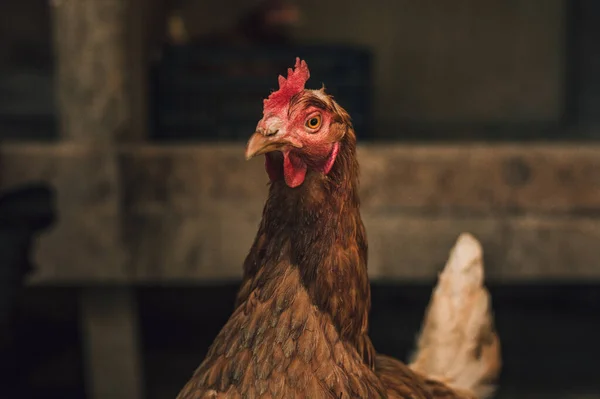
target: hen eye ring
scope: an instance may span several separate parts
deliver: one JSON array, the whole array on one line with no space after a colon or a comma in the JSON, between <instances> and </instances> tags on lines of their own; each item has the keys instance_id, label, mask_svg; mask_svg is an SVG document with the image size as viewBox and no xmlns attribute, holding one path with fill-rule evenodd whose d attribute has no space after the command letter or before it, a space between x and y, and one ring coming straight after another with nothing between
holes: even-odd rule
<instances>
[{"instance_id":1,"label":"hen eye ring","mask_svg":"<svg viewBox=\"0 0 600 399\"><path fill-rule=\"evenodd\" d=\"M306 127L312 130L316 130L317 129L321 126L322 120L321 116L322 115L318 114L307 119L306 123Z\"/></svg>"}]
</instances>

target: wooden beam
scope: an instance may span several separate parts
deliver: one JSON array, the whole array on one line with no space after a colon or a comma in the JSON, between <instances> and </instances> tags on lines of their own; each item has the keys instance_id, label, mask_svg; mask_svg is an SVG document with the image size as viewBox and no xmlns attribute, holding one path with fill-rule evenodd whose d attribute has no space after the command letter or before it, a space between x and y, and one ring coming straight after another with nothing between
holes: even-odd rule
<instances>
[{"instance_id":1,"label":"wooden beam","mask_svg":"<svg viewBox=\"0 0 600 399\"><path fill-rule=\"evenodd\" d=\"M59 222L57 229L40 243L38 257L41 268L38 278L68 277L72 281L103 283L110 281L127 281L121 235L120 201L121 197L116 143L129 141L145 129L142 97L145 77L144 70L143 22L134 7L142 3L132 0L53 1L53 25L56 66L56 88L61 139L66 142L58 154L43 154L34 161L42 164L31 168L44 171L36 178L52 183L57 191ZM126 287L115 292L87 287L82 289L80 299L86 354L87 389L91 399L142 399L141 385L143 380L137 343L137 312L132 295ZM8 176L31 173L22 158L16 161L19 165L4 173Z\"/></svg>"},{"instance_id":2,"label":"wooden beam","mask_svg":"<svg viewBox=\"0 0 600 399\"><path fill-rule=\"evenodd\" d=\"M378 145L359 147L359 157L362 167L362 210L370 241L370 269L373 278L430 279L439 271L455 239L463 231L471 231L483 242L490 278L503 280L600 278L600 269L596 268L597 243L600 238L600 146L588 145L416 146ZM163 146L120 147L118 151L119 190L122 209L116 214L106 189L112 185L100 171L94 176L96 161L93 148L75 145L7 145L0 147L4 165L1 177L11 184L43 178L60 186L72 180L71 175L81 173L92 177L81 187L64 186L66 208L55 230L40 238L37 256L41 269L33 281L39 283L102 281L142 282L200 282L209 279L234 279L240 276L242 262L257 228L267 191L267 180L261 160L244 162L242 143L183 147ZM99 223L103 218L120 227L114 231ZM69 258L76 258L78 267L69 266Z\"/></svg>"},{"instance_id":3,"label":"wooden beam","mask_svg":"<svg viewBox=\"0 0 600 399\"><path fill-rule=\"evenodd\" d=\"M117 153L113 150L115 142L127 135L131 126L131 115L128 88L126 52L127 1L116 0L96 1L85 0L81 1L52 1L52 23L54 36L55 76L61 143L52 150L39 152L31 159L16 154L6 155L11 159L3 172L3 184L12 185L15 181L42 180L56 188L59 226L40 247L40 256L54 261L46 262L41 274L82 276L95 275L98 280L113 280L124 276L123 252L119 248L120 226L120 191ZM74 240L79 243L66 252L61 246Z\"/></svg>"},{"instance_id":4,"label":"wooden beam","mask_svg":"<svg viewBox=\"0 0 600 399\"><path fill-rule=\"evenodd\" d=\"M404 210L432 213L459 212L530 213L549 213L596 212L600 210L600 146L587 144L524 145L367 145L359 147L359 160L361 167L361 195L363 207ZM261 160L243 161L243 143L230 144L177 146L151 146L121 147L117 149L119 175L122 180L114 190L124 190L125 210L132 208L169 208L185 211L200 208L205 201L234 199L242 195L244 200L262 202L265 197L267 180ZM61 185L69 175L88 176L81 186L70 187L68 201L84 205L95 192L103 196L95 200L111 208L116 200L112 185L117 183L104 168L99 158L102 149L66 143L57 145L31 144L3 144L0 148L3 164L0 174L5 185L17 184L34 179L48 179L51 183Z\"/></svg>"},{"instance_id":5,"label":"wooden beam","mask_svg":"<svg viewBox=\"0 0 600 399\"><path fill-rule=\"evenodd\" d=\"M128 96L126 26L127 28L127 1L117 0L96 1L84 0L82 1L54 1L52 10L54 42L56 87L61 134L64 139L93 144L110 144L115 140L127 135L131 126L131 108Z\"/></svg>"},{"instance_id":6,"label":"wooden beam","mask_svg":"<svg viewBox=\"0 0 600 399\"><path fill-rule=\"evenodd\" d=\"M84 358L86 365L87 395L92 399L143 399L143 379L141 373L141 359L139 350L137 304L131 288L123 287L83 288L80 303L80 310L84 344Z\"/></svg>"},{"instance_id":7,"label":"wooden beam","mask_svg":"<svg viewBox=\"0 0 600 399\"><path fill-rule=\"evenodd\" d=\"M407 211L438 214L453 213L548 213L595 212L600 210L600 146L585 144L566 144L544 145L537 144L501 145L421 145L382 144L360 146L358 153L361 170L361 195L363 208ZM122 151L120 157L127 209L154 208L159 207L184 211L196 209L208 201L225 201L241 198L255 207L265 199L267 178L260 158L247 163L243 158L244 143L234 144L190 146L152 146Z\"/></svg>"},{"instance_id":8,"label":"wooden beam","mask_svg":"<svg viewBox=\"0 0 600 399\"><path fill-rule=\"evenodd\" d=\"M524 281L542 279L561 281L591 279L600 279L600 270L597 266L598 251L597 244L600 239L600 218L562 218L526 216L466 217L457 215L435 216L412 215L401 212L379 212L365 211L363 217L369 238L369 274L372 279L393 279L409 281L430 280L436 277L446 260L450 250L461 232L472 232L482 243L485 253L487 276L494 281ZM260 216L259 211L236 203L224 203L203 209L200 213L145 212L130 216L128 237L134 280L140 283L153 283L166 282L187 284L220 279L237 279L241 277L241 266L256 232Z\"/></svg>"}]
</instances>

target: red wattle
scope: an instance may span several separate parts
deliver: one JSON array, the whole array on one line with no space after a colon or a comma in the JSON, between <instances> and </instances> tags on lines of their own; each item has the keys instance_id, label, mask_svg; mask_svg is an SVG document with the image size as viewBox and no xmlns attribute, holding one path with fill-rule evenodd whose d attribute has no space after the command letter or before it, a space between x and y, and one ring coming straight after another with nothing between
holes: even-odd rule
<instances>
[{"instance_id":1,"label":"red wattle","mask_svg":"<svg viewBox=\"0 0 600 399\"><path fill-rule=\"evenodd\" d=\"M305 162L296 155L287 151L283 153L284 157L284 162L283 166L284 172L284 178L286 183L289 187L294 188L302 184L305 178L307 170L307 166Z\"/></svg>"}]
</instances>

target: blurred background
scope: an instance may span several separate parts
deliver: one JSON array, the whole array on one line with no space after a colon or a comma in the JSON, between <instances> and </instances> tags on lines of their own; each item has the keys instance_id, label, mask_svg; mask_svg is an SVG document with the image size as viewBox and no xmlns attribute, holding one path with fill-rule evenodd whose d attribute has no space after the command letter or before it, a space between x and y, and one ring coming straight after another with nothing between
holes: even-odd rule
<instances>
[{"instance_id":1,"label":"blurred background","mask_svg":"<svg viewBox=\"0 0 600 399\"><path fill-rule=\"evenodd\" d=\"M261 114L262 102L298 55L306 59L311 70L310 88L325 87L352 116L358 134L364 219L370 240L370 272L373 287L372 338L378 351L407 359L437 275L459 233L470 230L483 244L487 275L503 346L504 367L497 398L600 398L600 189L600 2L593 0L423 0L326 1L293 0L21 0L0 2L0 358L2 398L172 399L191 375L232 310L242 264L260 220L267 182L262 163L243 161L244 146Z\"/></svg>"}]
</instances>

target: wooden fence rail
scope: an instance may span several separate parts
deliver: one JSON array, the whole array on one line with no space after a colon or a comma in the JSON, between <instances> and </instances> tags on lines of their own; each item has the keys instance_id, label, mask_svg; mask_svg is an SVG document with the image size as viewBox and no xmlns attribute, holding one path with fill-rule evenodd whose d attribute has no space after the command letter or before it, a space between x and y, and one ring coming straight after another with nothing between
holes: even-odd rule
<instances>
[{"instance_id":1,"label":"wooden fence rail","mask_svg":"<svg viewBox=\"0 0 600 399\"><path fill-rule=\"evenodd\" d=\"M59 222L54 230L40 239L37 254L39 271L31 281L37 284L111 282L133 283L142 282L200 282L217 279L237 279L241 274L241 265L256 232L267 190L267 178L260 160L246 162L243 158L243 142L217 145L163 146L142 145L95 148L87 145L69 144L46 145L28 144L3 145L0 150L3 161L2 180L7 185L39 180L48 181L58 190ZM600 146L552 145L485 145L425 146L399 145L360 146L362 211L370 242L370 275L375 279L431 280L435 277L455 239L463 231L470 231L483 242L489 279L501 281L537 279L579 280L600 278L597 247L600 240Z\"/></svg>"}]
</instances>

